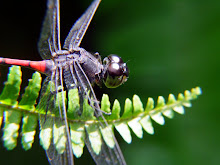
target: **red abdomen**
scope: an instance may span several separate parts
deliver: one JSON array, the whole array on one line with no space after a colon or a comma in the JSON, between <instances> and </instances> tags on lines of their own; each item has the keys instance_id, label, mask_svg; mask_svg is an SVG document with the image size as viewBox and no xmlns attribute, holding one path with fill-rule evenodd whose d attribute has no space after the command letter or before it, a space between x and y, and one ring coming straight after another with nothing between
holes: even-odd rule
<instances>
[{"instance_id":1,"label":"red abdomen","mask_svg":"<svg viewBox=\"0 0 220 165\"><path fill-rule=\"evenodd\" d=\"M40 72L46 74L50 69L48 65L49 65L49 60L38 61L22 60L16 59L4 58L0 58L0 64L16 65L26 67Z\"/></svg>"}]
</instances>

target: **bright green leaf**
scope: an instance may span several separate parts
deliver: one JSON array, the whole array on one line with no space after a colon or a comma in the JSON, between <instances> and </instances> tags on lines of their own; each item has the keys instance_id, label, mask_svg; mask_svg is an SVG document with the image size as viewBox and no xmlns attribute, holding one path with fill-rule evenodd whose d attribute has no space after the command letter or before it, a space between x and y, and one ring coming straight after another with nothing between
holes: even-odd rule
<instances>
[{"instance_id":1,"label":"bright green leaf","mask_svg":"<svg viewBox=\"0 0 220 165\"><path fill-rule=\"evenodd\" d=\"M133 110L134 114L143 112L144 111L142 102L141 102L140 98L136 95L134 95L133 98Z\"/></svg>"},{"instance_id":2,"label":"bright green leaf","mask_svg":"<svg viewBox=\"0 0 220 165\"><path fill-rule=\"evenodd\" d=\"M22 129L22 145L25 150L27 150L31 148L34 141L34 137L36 132L37 123L38 121L38 117L35 115L29 115L25 114L23 117L22 124L23 122Z\"/></svg>"},{"instance_id":3,"label":"bright green leaf","mask_svg":"<svg viewBox=\"0 0 220 165\"><path fill-rule=\"evenodd\" d=\"M128 125L125 123L121 122L120 124L116 124L115 127L116 129L122 137L127 143L131 143L132 139L130 131Z\"/></svg>"},{"instance_id":4,"label":"bright green leaf","mask_svg":"<svg viewBox=\"0 0 220 165\"><path fill-rule=\"evenodd\" d=\"M115 144L113 136L113 130L112 125L107 125L109 126L104 126L106 127L102 128L101 129L102 136L105 142L110 148L114 148Z\"/></svg>"},{"instance_id":5,"label":"bright green leaf","mask_svg":"<svg viewBox=\"0 0 220 165\"><path fill-rule=\"evenodd\" d=\"M129 121L128 124L129 126L133 131L137 137L142 138L143 137L143 133L141 124L139 122L140 118L138 117L136 118L135 118Z\"/></svg>"},{"instance_id":6,"label":"bright green leaf","mask_svg":"<svg viewBox=\"0 0 220 165\"><path fill-rule=\"evenodd\" d=\"M101 133L100 133L98 125L94 124L93 125L89 125L86 127L87 133L88 131L89 140L91 144L91 146L96 155L100 155L99 154L101 150L102 141L101 138Z\"/></svg>"},{"instance_id":7,"label":"bright green leaf","mask_svg":"<svg viewBox=\"0 0 220 165\"><path fill-rule=\"evenodd\" d=\"M140 122L141 124L144 129L144 130L150 134L154 134L154 128L153 128L151 120L149 115L148 115L144 117L140 120Z\"/></svg>"},{"instance_id":8,"label":"bright green leaf","mask_svg":"<svg viewBox=\"0 0 220 165\"><path fill-rule=\"evenodd\" d=\"M74 122L76 123L70 123L70 132L72 144L73 151L74 155L78 158L83 154L83 148L85 144L84 140L85 138L85 132L84 125L82 123L78 123Z\"/></svg>"}]
</instances>

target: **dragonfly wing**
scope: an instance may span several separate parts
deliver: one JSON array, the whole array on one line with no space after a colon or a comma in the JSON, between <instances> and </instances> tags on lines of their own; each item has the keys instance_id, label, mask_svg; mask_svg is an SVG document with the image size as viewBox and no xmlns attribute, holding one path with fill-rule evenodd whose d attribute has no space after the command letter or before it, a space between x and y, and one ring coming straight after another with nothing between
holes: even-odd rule
<instances>
[{"instance_id":1,"label":"dragonfly wing","mask_svg":"<svg viewBox=\"0 0 220 165\"><path fill-rule=\"evenodd\" d=\"M56 52L59 50L61 50L60 37L60 16L59 11L60 13L59 6L59 0L48 0L47 5L47 10L46 15L44 20L40 37L38 44L38 50L40 54L43 59L50 59L52 56L52 52Z\"/></svg>"},{"instance_id":2,"label":"dragonfly wing","mask_svg":"<svg viewBox=\"0 0 220 165\"><path fill-rule=\"evenodd\" d=\"M86 98L90 104L94 112L94 114L99 122L95 125L95 131L99 130L98 131L97 134L97 139L98 137L101 141L101 149L99 153L95 152L90 142L89 132L86 132L85 142L90 153L97 165L113 165L111 164L117 165L126 165L125 159L124 158L117 141L110 126L108 124L104 116L103 115L103 111L100 109L98 100L97 99L90 82L86 74L83 70L81 66L78 62L74 62L71 70L75 70L75 75L73 74L72 73L73 77L76 77L81 90L81 92L80 93L84 95L84 98ZM104 131L101 130L105 130L105 135L106 134L108 134L108 138L112 138L114 144L111 146L105 143L105 142L101 136L101 132L104 133ZM87 131L91 129L87 127ZM93 126L92 130L94 130L94 126ZM85 106L82 108L86 108Z\"/></svg>"},{"instance_id":3,"label":"dragonfly wing","mask_svg":"<svg viewBox=\"0 0 220 165\"><path fill-rule=\"evenodd\" d=\"M86 11L75 23L71 29L66 39L63 47L66 49L70 50L70 51L74 49L79 47L85 33L96 11L101 1L102 0L94 0L91 5L90 5Z\"/></svg>"},{"instance_id":4,"label":"dragonfly wing","mask_svg":"<svg viewBox=\"0 0 220 165\"><path fill-rule=\"evenodd\" d=\"M90 153L93 158L93 159L97 165L126 165L126 163L123 156L119 146L116 139L115 138L112 132L111 132L114 139L115 146L112 148L110 148L104 141L102 137L101 142L101 150L98 155L94 150L91 144L88 133L86 134L85 143Z\"/></svg>"},{"instance_id":5,"label":"dragonfly wing","mask_svg":"<svg viewBox=\"0 0 220 165\"><path fill-rule=\"evenodd\" d=\"M41 94L40 102L38 106L39 111L44 111L43 115L40 115L40 142L43 147L46 151L47 157L51 165L63 165L67 164L69 165L73 165L73 157L72 150L70 142L70 137L68 127L66 123L65 124L65 120L68 120L64 117L63 110L63 104L61 100L63 99L62 95L65 91L60 90L55 86L60 86L59 80L61 80L59 78L55 76L58 80L59 81L54 81L54 79L52 78L47 77L45 81L44 82ZM54 75L60 75L55 73ZM59 116L61 117L56 117Z\"/></svg>"},{"instance_id":6,"label":"dragonfly wing","mask_svg":"<svg viewBox=\"0 0 220 165\"><path fill-rule=\"evenodd\" d=\"M68 164L67 161L68 163L67 158L67 154L65 150L63 154L59 154L56 149L54 145L50 145L49 149L46 151L47 157L51 165L66 165Z\"/></svg>"}]
</instances>

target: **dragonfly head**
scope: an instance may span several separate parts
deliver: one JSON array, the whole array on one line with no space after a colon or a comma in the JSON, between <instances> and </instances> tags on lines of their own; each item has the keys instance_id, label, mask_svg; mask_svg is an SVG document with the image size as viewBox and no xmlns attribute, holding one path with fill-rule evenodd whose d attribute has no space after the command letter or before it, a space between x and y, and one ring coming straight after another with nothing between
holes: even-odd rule
<instances>
[{"instance_id":1,"label":"dragonfly head","mask_svg":"<svg viewBox=\"0 0 220 165\"><path fill-rule=\"evenodd\" d=\"M125 63L123 61L119 56L115 55L109 55L108 57L104 58L103 62L104 66L103 79L103 81L106 87L111 88L115 88L119 86L125 82L126 82L129 74L129 70Z\"/></svg>"}]
</instances>

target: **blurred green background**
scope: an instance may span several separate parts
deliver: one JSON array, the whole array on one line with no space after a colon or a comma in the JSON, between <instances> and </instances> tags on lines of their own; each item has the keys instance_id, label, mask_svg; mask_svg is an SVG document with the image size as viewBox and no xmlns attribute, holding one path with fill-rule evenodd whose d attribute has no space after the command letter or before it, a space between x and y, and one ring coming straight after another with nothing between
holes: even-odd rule
<instances>
[{"instance_id":1,"label":"blurred green background","mask_svg":"<svg viewBox=\"0 0 220 165\"><path fill-rule=\"evenodd\" d=\"M138 94L145 104L148 97L152 97L156 100L159 95L163 96L167 98L169 93L177 94L193 87L200 86L203 91L203 95L197 100L193 102L193 108L186 108L186 114L183 116L176 114L173 120L167 119L164 127L154 123L155 133L153 136L145 132L143 139L139 139L133 134L132 144L126 144L119 135L116 135L128 164L171 165L177 164L182 165L191 165L195 164L206 165L218 165L220 161L220 134L219 130L220 120L219 98L220 86L219 70L220 56L220 0L214 0L207 1L201 0L169 0L165 1L161 0L103 0L81 45L87 50L93 52L97 51L104 57L111 53L120 55L126 61L130 69L130 76L128 82L116 89L107 90L103 88L104 92L110 95L111 101L117 98L123 103L126 97L132 98L133 94ZM41 59L37 51L37 43L46 7L46 0L40 1L31 1L25 0L17 1L3 1L0 7L1 32L0 43L0 56L6 57L35 60ZM7 151L3 146L2 141L0 144L0 154L1 164L48 164L44 151L39 145L38 138L30 151L24 151L21 147L19 140L18 147L11 151ZM69 30L74 22L85 10L93 0L83 0L79 1L69 0L61 0L61 38L63 42ZM85 153L82 158L76 160L76 164L93 164L91 157L85 149ZM23 69L23 81L25 85L33 72L27 69ZM1 79L1 87L6 78L7 67L0 66Z\"/></svg>"}]
</instances>

